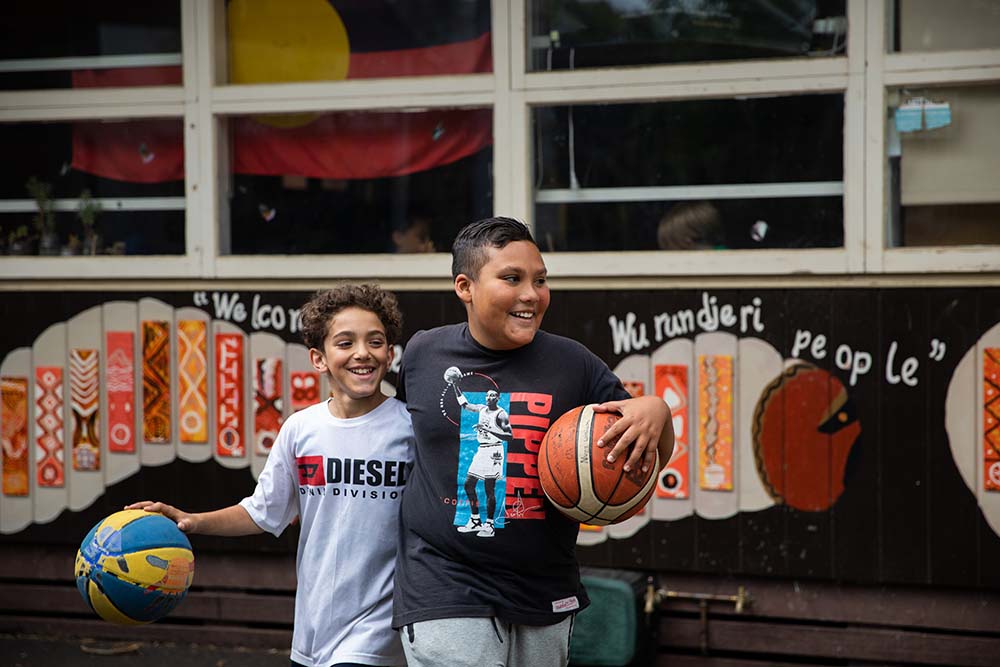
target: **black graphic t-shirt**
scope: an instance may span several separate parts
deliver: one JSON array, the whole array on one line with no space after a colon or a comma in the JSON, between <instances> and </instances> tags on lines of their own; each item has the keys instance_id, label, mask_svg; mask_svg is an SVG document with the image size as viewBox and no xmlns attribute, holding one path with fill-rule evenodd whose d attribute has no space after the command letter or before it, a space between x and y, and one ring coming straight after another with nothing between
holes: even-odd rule
<instances>
[{"instance_id":1,"label":"black graphic t-shirt","mask_svg":"<svg viewBox=\"0 0 1000 667\"><path fill-rule=\"evenodd\" d=\"M415 463L401 507L393 627L439 618L496 616L509 622L533 625L550 625L589 603L580 584L575 545L579 524L568 519L546 501L537 477L537 452L548 426L565 412L580 405L630 397L605 363L576 341L539 331L530 345L510 351L495 351L482 347L472 337L466 323L416 333L405 348L397 396L408 404L416 437Z\"/></svg>"}]
</instances>

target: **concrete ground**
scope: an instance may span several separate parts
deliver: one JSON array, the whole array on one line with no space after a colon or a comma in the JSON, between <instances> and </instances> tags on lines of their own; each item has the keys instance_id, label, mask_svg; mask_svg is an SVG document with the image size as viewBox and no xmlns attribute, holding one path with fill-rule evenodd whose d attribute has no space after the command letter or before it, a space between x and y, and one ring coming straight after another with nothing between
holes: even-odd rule
<instances>
[{"instance_id":1,"label":"concrete ground","mask_svg":"<svg viewBox=\"0 0 1000 667\"><path fill-rule=\"evenodd\" d=\"M0 635L0 664L4 667L273 667L289 667L289 652L272 649L250 649L178 643L97 640L91 639L49 638L34 635Z\"/></svg>"}]
</instances>

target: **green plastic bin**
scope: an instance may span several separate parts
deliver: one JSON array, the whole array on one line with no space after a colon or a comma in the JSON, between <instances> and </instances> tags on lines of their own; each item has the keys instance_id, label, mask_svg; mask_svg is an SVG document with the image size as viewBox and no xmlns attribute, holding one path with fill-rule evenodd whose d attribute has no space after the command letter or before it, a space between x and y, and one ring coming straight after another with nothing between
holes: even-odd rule
<instances>
[{"instance_id":1,"label":"green plastic bin","mask_svg":"<svg viewBox=\"0 0 1000 667\"><path fill-rule=\"evenodd\" d=\"M641 574L621 571L600 572L594 569L582 569L581 579L592 603L576 616L570 647L570 665L602 667L616 666L624 667L632 661L636 653L638 630L638 609L644 578Z\"/></svg>"}]
</instances>

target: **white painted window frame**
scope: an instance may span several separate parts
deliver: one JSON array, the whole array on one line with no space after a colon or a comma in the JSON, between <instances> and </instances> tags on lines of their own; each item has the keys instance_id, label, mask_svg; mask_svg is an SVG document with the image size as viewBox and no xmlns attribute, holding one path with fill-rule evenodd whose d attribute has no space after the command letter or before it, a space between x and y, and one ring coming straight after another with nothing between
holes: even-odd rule
<instances>
[{"instance_id":1,"label":"white painted window frame","mask_svg":"<svg viewBox=\"0 0 1000 667\"><path fill-rule=\"evenodd\" d=\"M181 8L182 65L184 69L183 86L155 86L136 88L122 88L50 90L0 93L0 122L66 122L97 119L156 118L181 120L185 129L185 179L186 195L184 199L186 254L176 256L148 256L52 257L4 256L0 262L0 279L13 281L91 278L126 279L189 279L203 277L204 266L203 245L199 239L201 233L197 193L200 179L197 144L200 138L194 125L198 106L195 10L199 0L179 0ZM60 59L47 67L95 66L100 67L122 64L116 60L100 59ZM178 204L175 198L159 198L161 210L175 210ZM134 200L129 206L156 206L155 202L138 202Z\"/></svg>"},{"instance_id":2,"label":"white painted window frame","mask_svg":"<svg viewBox=\"0 0 1000 667\"><path fill-rule=\"evenodd\" d=\"M835 249L549 253L546 257L552 275L582 280L639 277L821 275L1000 271L1000 248L886 248L884 102L888 86L1000 81L1000 49L929 54L885 54L888 0L847 0L849 26L846 56L529 73L525 71L527 0L495 0L492 4L493 74L277 85L225 85L224 1L177 0L181 3L183 86L0 93L0 121L68 121L95 118L179 118L185 123L186 249L184 256L68 257L3 257L0 279L105 278L220 279L375 278L419 281L447 276L450 259L446 254L400 256L372 255L221 256L220 220L227 220L224 117L232 114L470 106L494 109L494 211L533 223L531 133L532 106L584 103L664 101L738 96L839 92L845 95L844 160L844 247Z\"/></svg>"},{"instance_id":3,"label":"white painted window frame","mask_svg":"<svg viewBox=\"0 0 1000 667\"><path fill-rule=\"evenodd\" d=\"M1000 271L1000 247L987 245L934 247L888 247L889 212L888 207L888 163L886 155L886 138L888 129L887 94L889 89L901 86L925 86L988 83L1000 84L1000 49L989 49L920 53L889 53L887 48L891 7L889 0L877 0L869 3L867 10L872 29L868 30L866 49L868 54L865 159L868 176L865 210L866 226L866 269L869 274L888 273L926 274L931 273L983 273Z\"/></svg>"}]
</instances>

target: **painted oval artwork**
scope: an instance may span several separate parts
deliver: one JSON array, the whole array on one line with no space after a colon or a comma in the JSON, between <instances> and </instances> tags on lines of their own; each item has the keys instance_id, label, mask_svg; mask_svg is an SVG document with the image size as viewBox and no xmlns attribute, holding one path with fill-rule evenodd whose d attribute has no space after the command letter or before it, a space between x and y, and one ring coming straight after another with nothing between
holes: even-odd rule
<instances>
[{"instance_id":1,"label":"painted oval artwork","mask_svg":"<svg viewBox=\"0 0 1000 667\"><path fill-rule=\"evenodd\" d=\"M757 405L753 425L754 460L762 481L774 501L804 511L824 511L830 508L844 491L844 473L848 457L861 429L850 404L847 392L840 380L826 371L807 363L794 363L767 386Z\"/></svg>"}]
</instances>

